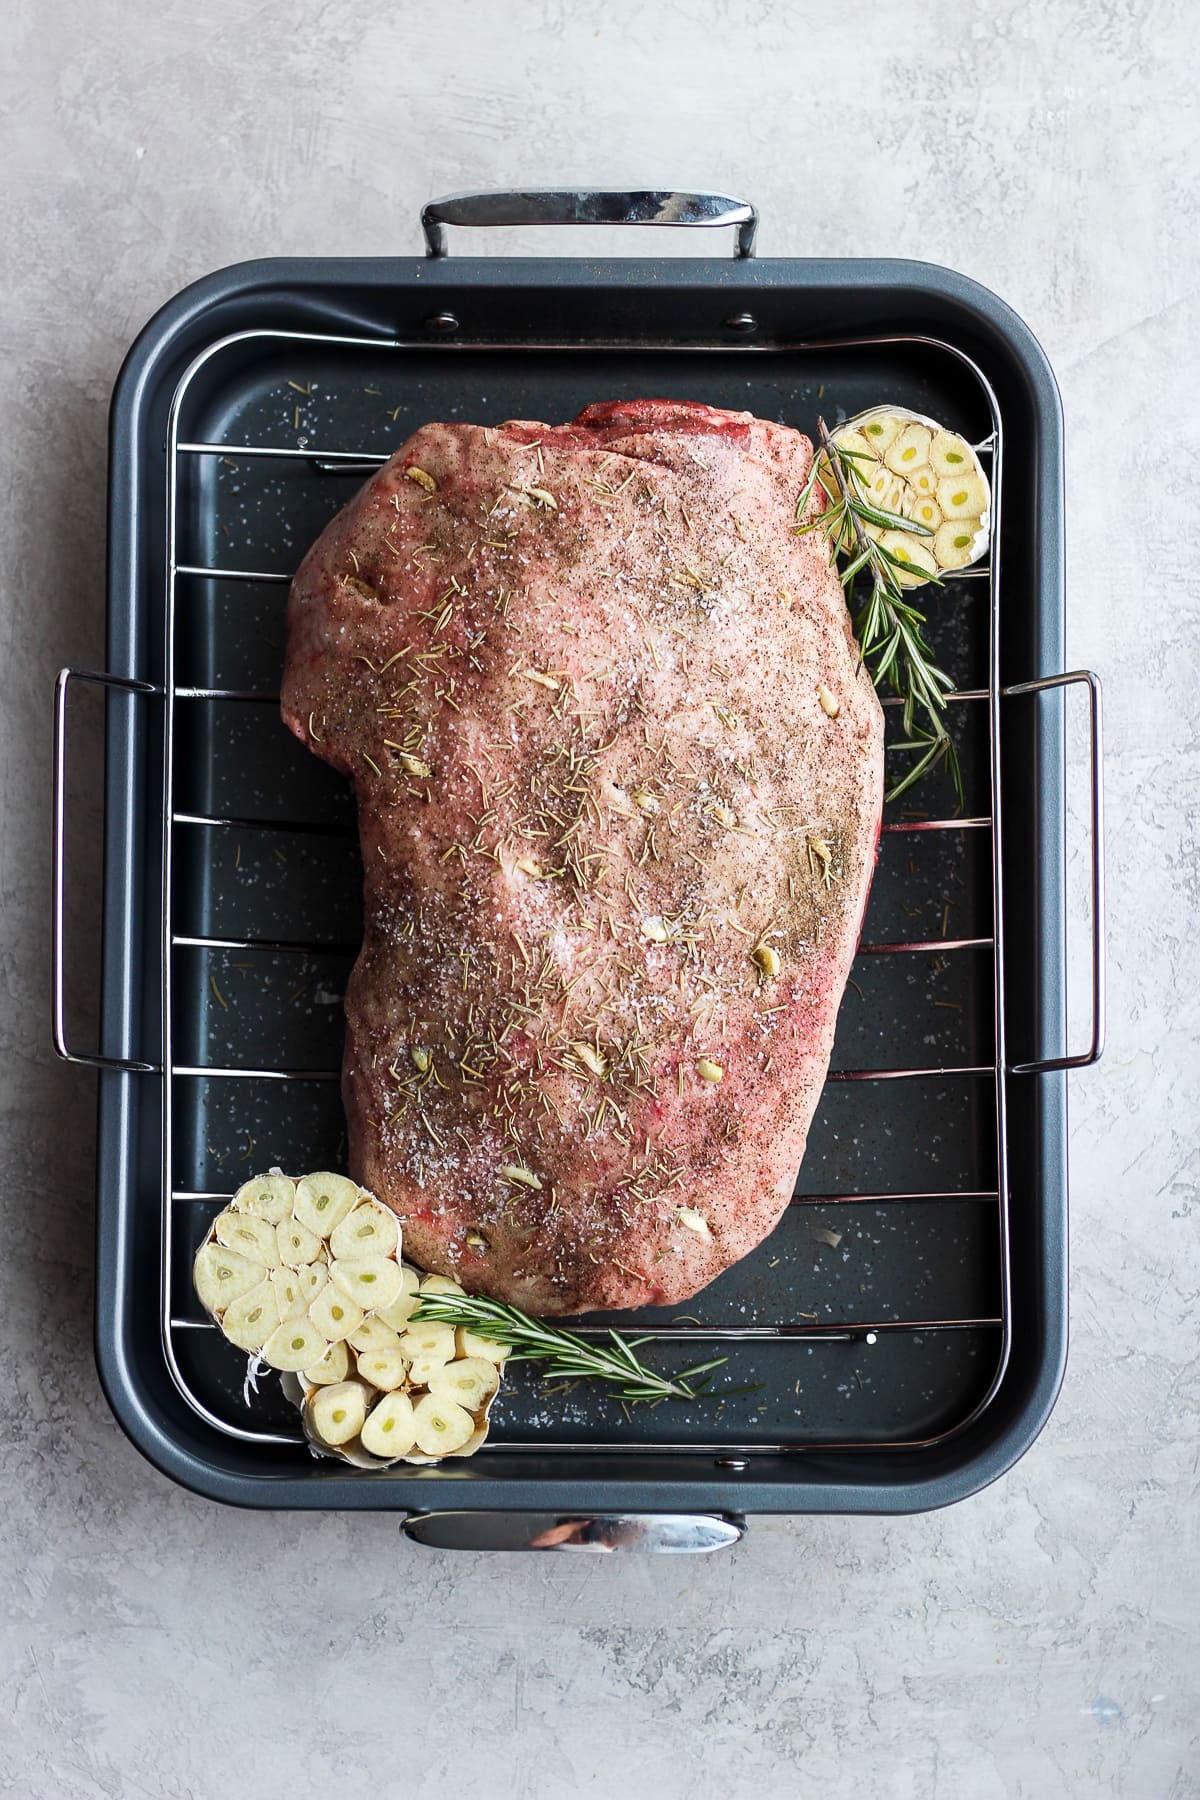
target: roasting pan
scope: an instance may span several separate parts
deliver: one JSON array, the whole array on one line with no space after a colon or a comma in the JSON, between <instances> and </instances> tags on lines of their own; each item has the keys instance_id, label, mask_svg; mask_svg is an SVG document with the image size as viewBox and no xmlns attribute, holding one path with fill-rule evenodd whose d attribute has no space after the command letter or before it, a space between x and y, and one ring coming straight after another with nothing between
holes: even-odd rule
<instances>
[{"instance_id":1,"label":"roasting pan","mask_svg":"<svg viewBox=\"0 0 1200 1800\"><path fill-rule=\"evenodd\" d=\"M1066 1070L1096 1060L1103 1032L1100 689L1088 672L1064 673L1062 427L1052 372L1027 327L995 296L954 272L908 261L755 260L753 208L709 195L554 193L460 196L425 209L426 258L246 263L203 279L163 307L128 353L111 408L107 670L63 670L56 689L54 1039L60 1055L99 1070L96 1353L106 1395L130 1439L168 1476L214 1499L251 1506L394 1510L419 1542L523 1548L549 1533L560 1547L706 1549L735 1540L752 1512L904 1512L940 1506L980 1489L1024 1453L1052 1408L1066 1355ZM961 689L950 710L967 786L961 813L938 775L886 809L878 873L796 1199L773 1237L683 1309L638 1315L661 1367L726 1353L728 1398L634 1410L585 1386L550 1393L527 1368L507 1380L485 1449L471 1461L367 1475L310 1456L269 1376L247 1400L243 1357L205 1325L190 1291L190 1258L215 1209L254 1170L338 1166L345 1154L338 1086L342 989L359 930L358 861L350 790L283 730L276 708L288 576L325 522L411 429L429 419L567 418L589 401L642 395L699 398L811 429L881 401L913 406L987 446L996 498L992 557L929 599L931 641ZM67 701L78 681L106 692L103 978L97 1052L69 1048L63 1026ZM733 228L734 258L648 260L447 257L445 226L592 221ZM1067 1052L1064 953L1065 691L1081 684L1091 718L1092 1036L1085 1050Z\"/></svg>"}]
</instances>

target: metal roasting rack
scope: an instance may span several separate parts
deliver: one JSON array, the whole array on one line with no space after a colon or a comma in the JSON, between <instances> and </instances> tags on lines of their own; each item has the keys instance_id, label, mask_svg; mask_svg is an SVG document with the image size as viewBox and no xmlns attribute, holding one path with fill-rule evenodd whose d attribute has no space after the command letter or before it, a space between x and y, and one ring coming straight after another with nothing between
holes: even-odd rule
<instances>
[{"instance_id":1,"label":"metal roasting rack","mask_svg":"<svg viewBox=\"0 0 1200 1800\"><path fill-rule=\"evenodd\" d=\"M160 1309L163 1357L179 1392L198 1418L225 1435L258 1446L295 1445L300 1434L251 1427L223 1414L195 1392L180 1362L184 1334L216 1328L178 1309L193 1240L178 1224L182 1207L219 1208L230 1193L178 1185L175 1154L178 1085L189 1081L327 1083L339 1079L338 1068L242 1067L177 1059L177 960L181 952L231 950L314 956L345 955L351 946L305 937L188 933L180 928L176 873L177 829L339 835L343 827L310 819L253 818L185 809L177 803L177 721L186 709L277 704L277 694L253 688L191 685L177 681L177 635L188 584L214 582L275 586L283 606L290 573L182 559L179 488L206 459L225 458L283 479L297 469L336 481L367 475L387 459L386 453L326 445L281 446L186 436L183 427L189 390L210 360L232 350L317 350L324 356L450 355L468 362L475 351L562 352L561 343L484 344L262 329L232 333L208 345L188 366L175 389L166 444L166 561L163 573L163 682L157 683L79 669L63 670L56 689L53 959L54 1042L60 1057L94 1068L156 1079L161 1089ZM774 344L772 354L917 346L957 359L987 402L992 430L977 448L991 457L993 498L991 554L985 563L945 580L987 600L988 680L951 696L953 708L981 709L987 720L987 809L974 816L888 819L883 834L955 833L961 850L985 834L990 847L991 921L988 933L863 943L861 957L979 954L989 959L994 1031L990 1058L954 1066L851 1068L830 1072L830 1083L925 1082L958 1077L990 1086L994 1099L995 1183L923 1193L838 1192L796 1195L794 1206L871 1203L892 1208L932 1201L976 1201L994 1206L997 1253L993 1305L974 1315L756 1324L640 1324L639 1335L668 1342L732 1343L783 1339L814 1345L864 1343L881 1347L895 1334L985 1332L996 1346L992 1377L970 1414L936 1436L819 1440L821 1450L915 1448L938 1443L966 1429L989 1405L1005 1373L1012 1337L1012 1258L1005 1078L1087 1066L1101 1054L1104 1011L1100 695L1095 677L1082 671L999 687L1001 509L1004 501L1004 424L996 394L980 366L958 347L936 337L885 334ZM78 1052L67 1045L64 1021L64 935L66 732L69 688L80 681L141 696L162 713L161 1059L145 1061ZM1091 730L1090 797L1092 832L1092 1029L1088 1048L1077 1054L1011 1064L1006 1053L1000 759L1002 700L1077 684L1088 690ZM770 1443L738 1434L717 1442L554 1441L559 1451L681 1452L709 1456L722 1468L738 1469L752 1453L801 1453L817 1445L801 1436ZM545 1448L533 1433L486 1444L480 1456ZM654 345L655 358L677 348L694 358L711 349L730 356L730 344ZM588 353L629 352L637 346L588 342ZM752 359L766 348L744 342L735 353ZM603 1334L608 1326L583 1323L580 1334Z\"/></svg>"}]
</instances>

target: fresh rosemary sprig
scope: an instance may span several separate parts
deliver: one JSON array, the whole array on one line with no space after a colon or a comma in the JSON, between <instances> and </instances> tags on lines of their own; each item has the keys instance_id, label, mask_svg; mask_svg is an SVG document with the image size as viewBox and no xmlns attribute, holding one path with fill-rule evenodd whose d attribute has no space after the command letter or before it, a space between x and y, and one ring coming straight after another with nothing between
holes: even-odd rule
<instances>
[{"instance_id":1,"label":"fresh rosemary sprig","mask_svg":"<svg viewBox=\"0 0 1200 1800\"><path fill-rule=\"evenodd\" d=\"M545 1361L547 1378L596 1379L617 1385L626 1401L694 1400L704 1397L713 1371L727 1361L723 1356L689 1368L670 1378L657 1374L639 1361L634 1352L647 1338L626 1339L610 1329L606 1340L588 1341L568 1331L533 1318L518 1309L484 1297L441 1292L424 1294L411 1322L440 1321L461 1326L478 1335L511 1347L510 1361Z\"/></svg>"},{"instance_id":2,"label":"fresh rosemary sprig","mask_svg":"<svg viewBox=\"0 0 1200 1800\"><path fill-rule=\"evenodd\" d=\"M870 504L856 482L858 453L836 445L822 417L817 429L825 456L814 458L812 471L796 503L797 535L819 529L830 546L831 559L840 552L847 557L839 578L848 593L860 573L871 580L868 598L853 619L861 656L878 688L886 680L903 700L903 740L890 746L893 751L917 753L918 761L886 792L889 802L899 797L943 760L953 783L959 807L963 804L962 778L957 752L945 724L946 694L953 690L953 680L935 664L922 634L926 616L906 598L898 574L913 567L866 533L864 524L902 531L918 537L932 537L928 527ZM815 487L827 468L837 485L838 495L817 518L804 521ZM936 574L924 578L940 586Z\"/></svg>"}]
</instances>

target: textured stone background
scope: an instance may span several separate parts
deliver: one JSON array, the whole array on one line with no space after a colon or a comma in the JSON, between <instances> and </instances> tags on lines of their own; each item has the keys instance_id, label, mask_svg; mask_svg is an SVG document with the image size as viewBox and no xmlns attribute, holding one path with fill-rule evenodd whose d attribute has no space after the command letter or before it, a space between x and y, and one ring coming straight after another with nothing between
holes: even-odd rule
<instances>
[{"instance_id":1,"label":"textured stone background","mask_svg":"<svg viewBox=\"0 0 1200 1800\"><path fill-rule=\"evenodd\" d=\"M0 978L3 1420L0 1788L31 1800L380 1792L426 1796L725 1800L880 1792L892 1800L1099 1795L1151 1800L1200 1795L1197 1507L1197 1118L1199 1095L1195 499L1200 230L1194 74L1200 34L1190 0L1080 0L858 9L799 4L438 3L14 0L1 44L3 312L0 646ZM1070 660L1103 671L1109 702L1111 1041L1103 1066L1073 1083L1073 1356L1063 1398L1036 1449L990 1492L936 1517L758 1520L737 1552L703 1562L453 1558L404 1550L388 1518L295 1518L225 1512L174 1489L140 1460L107 1416L89 1358L92 1094L88 1075L56 1067L47 1048L49 694L56 666L102 661L102 537L106 398L124 350L149 313L190 278L249 255L416 252L419 202L457 187L581 180L603 184L690 183L749 193L763 210L762 253L908 253L962 268L1006 296L1044 342L1063 387L1069 432ZM94 934L94 803L80 780L71 915L77 941ZM1084 940L1082 812L1072 815L1073 934ZM80 764L99 741L80 710Z\"/></svg>"}]
</instances>

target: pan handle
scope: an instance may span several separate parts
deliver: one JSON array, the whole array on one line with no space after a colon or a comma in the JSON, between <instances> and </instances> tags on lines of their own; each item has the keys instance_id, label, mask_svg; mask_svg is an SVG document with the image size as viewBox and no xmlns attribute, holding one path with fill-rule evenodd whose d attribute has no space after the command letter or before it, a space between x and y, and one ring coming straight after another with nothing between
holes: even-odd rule
<instances>
[{"instance_id":1,"label":"pan handle","mask_svg":"<svg viewBox=\"0 0 1200 1800\"><path fill-rule=\"evenodd\" d=\"M1091 897L1092 931L1092 1028L1089 1049L1077 1054L1029 1061L1009 1066L1012 1074L1037 1074L1086 1067L1096 1063L1103 1052L1106 1020L1105 864L1103 768L1103 715L1101 682L1096 674L1085 669L1006 686L1003 691L1006 696L1031 694L1083 684L1088 688L1090 731Z\"/></svg>"},{"instance_id":2,"label":"pan handle","mask_svg":"<svg viewBox=\"0 0 1200 1800\"><path fill-rule=\"evenodd\" d=\"M68 695L72 682L89 682L122 692L154 695L160 691L154 684L105 672L68 668L60 670L55 683L54 712L52 884L52 1029L55 1052L65 1061L107 1071L156 1073L156 1064L71 1050L65 1037L64 948L66 733Z\"/></svg>"},{"instance_id":3,"label":"pan handle","mask_svg":"<svg viewBox=\"0 0 1200 1800\"><path fill-rule=\"evenodd\" d=\"M403 1520L401 1529L411 1541L432 1548L479 1551L547 1551L581 1553L646 1552L664 1554L707 1553L734 1545L745 1534L745 1519L732 1514L558 1514L550 1512L464 1511L412 1513Z\"/></svg>"},{"instance_id":4,"label":"pan handle","mask_svg":"<svg viewBox=\"0 0 1200 1800\"><path fill-rule=\"evenodd\" d=\"M759 215L753 204L713 193L595 189L513 190L452 194L429 202L422 210L421 222L429 258L443 258L447 253L445 226L607 225L674 226L707 228L736 227L734 256L740 259L752 256Z\"/></svg>"}]
</instances>

